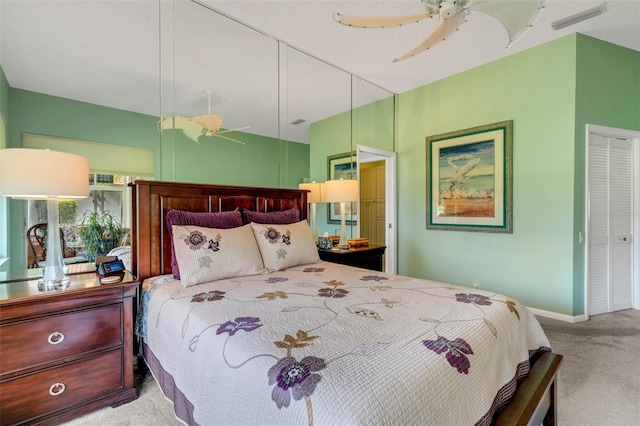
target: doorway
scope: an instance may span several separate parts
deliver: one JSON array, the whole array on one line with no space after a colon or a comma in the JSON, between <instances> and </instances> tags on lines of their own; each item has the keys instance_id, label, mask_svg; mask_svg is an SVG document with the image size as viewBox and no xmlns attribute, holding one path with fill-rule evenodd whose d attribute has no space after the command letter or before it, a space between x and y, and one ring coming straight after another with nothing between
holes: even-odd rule
<instances>
[{"instance_id":1,"label":"doorway","mask_svg":"<svg viewBox=\"0 0 640 426\"><path fill-rule=\"evenodd\" d=\"M359 206L358 210L360 214L359 219L359 236L368 239L370 245L385 246L386 220L386 169L384 160L379 161L362 163L359 167Z\"/></svg>"},{"instance_id":2,"label":"doorway","mask_svg":"<svg viewBox=\"0 0 640 426\"><path fill-rule=\"evenodd\" d=\"M386 245L385 256L385 272L394 274L397 273L396 220L396 154L392 152L366 146L362 145L357 145L357 169L358 179L360 182L361 176L361 164L374 163L380 162L384 175L384 245ZM361 204L360 202L357 211L357 235L361 235Z\"/></svg>"},{"instance_id":3,"label":"doorway","mask_svg":"<svg viewBox=\"0 0 640 426\"><path fill-rule=\"evenodd\" d=\"M640 132L592 125L587 125L587 185L586 280L586 298L587 314L592 315L630 308L640 309L639 252L638 232L640 228L638 215L640 200Z\"/></svg>"}]
</instances>

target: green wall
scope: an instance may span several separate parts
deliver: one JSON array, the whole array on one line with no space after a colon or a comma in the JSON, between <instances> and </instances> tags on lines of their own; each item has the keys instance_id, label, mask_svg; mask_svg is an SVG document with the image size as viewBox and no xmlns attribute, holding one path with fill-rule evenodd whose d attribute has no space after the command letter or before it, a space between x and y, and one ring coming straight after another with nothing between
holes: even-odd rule
<instances>
[{"instance_id":1,"label":"green wall","mask_svg":"<svg viewBox=\"0 0 640 426\"><path fill-rule=\"evenodd\" d=\"M251 186L296 188L302 179L309 176L309 145L270 138L242 132L229 133L224 135L243 141L244 145L218 138L202 138L199 144L188 138L180 131L169 130L164 134L161 143L163 155L163 180L185 182L208 183ZM175 174L172 165L175 161Z\"/></svg>"},{"instance_id":2,"label":"green wall","mask_svg":"<svg viewBox=\"0 0 640 426\"><path fill-rule=\"evenodd\" d=\"M326 156L349 151L359 143L397 152L398 273L468 286L477 282L483 290L499 292L519 300L528 306L569 316L585 315L585 246L578 243L578 234L585 231L585 127L587 123L636 130L640 130L640 53L578 34L574 34L399 95L395 133L396 142L392 149L382 141L393 140L393 133L379 127L376 114L369 117L369 127L362 119L358 124L359 131L352 131L355 122L352 113L340 114L312 125L311 178L317 181L326 180ZM513 119L513 234L448 231L426 229L426 136ZM332 234L336 225L326 225L325 208L318 208L318 232L327 229ZM376 129L372 134L364 129ZM367 136L353 140L360 134Z\"/></svg>"},{"instance_id":3,"label":"green wall","mask_svg":"<svg viewBox=\"0 0 640 426\"><path fill-rule=\"evenodd\" d=\"M321 183L327 179L327 156L353 151L358 143L398 153L398 273L469 286L478 281L481 289L495 291L514 297L529 306L571 316L584 314L584 246L578 243L577 234L585 230L585 124L640 130L640 53L581 35L574 34L399 95L397 111L392 98L323 120L311 125L311 146L244 134L234 135L248 143L244 146L220 140L210 144L197 144L175 131L160 140L156 128L157 117L145 116L9 88L0 71L0 110L8 120L8 146L19 146L21 132L29 132L155 149L157 179L262 186L295 187L305 176ZM426 230L426 136L513 119L513 234ZM318 232L333 232L340 225L326 224L326 207L318 206ZM22 203L12 201L11 222L21 229ZM21 241L11 245L11 253L20 253ZM390 115L399 119L394 126Z\"/></svg>"},{"instance_id":4,"label":"green wall","mask_svg":"<svg viewBox=\"0 0 640 426\"><path fill-rule=\"evenodd\" d=\"M580 35L574 34L425 86L400 95L398 134L398 171L399 273L469 286L478 281L481 289L499 292L518 299L528 306L571 316L584 315L584 245L578 244L578 232L585 231L585 125L589 123L637 130L640 126L640 53ZM426 136L513 119L513 234L498 234L433 230L425 228L426 196Z\"/></svg>"},{"instance_id":5,"label":"green wall","mask_svg":"<svg viewBox=\"0 0 640 426\"><path fill-rule=\"evenodd\" d=\"M609 127L640 131L640 52L625 48L578 34L577 41L576 93L575 146L575 196L574 235L586 229L586 125L591 124ZM574 313L585 313L585 247L574 238Z\"/></svg>"},{"instance_id":6,"label":"green wall","mask_svg":"<svg viewBox=\"0 0 640 426\"><path fill-rule=\"evenodd\" d=\"M7 108L11 116L7 141L7 147L20 147L22 133L30 133L153 149L155 179L173 181L271 187L296 187L304 178L309 176L309 145L237 132L230 135L245 142L245 146L218 138L207 139L198 144L184 136L181 131L167 131L161 135L157 129L158 117L130 112L12 88L7 85L8 93ZM11 258L11 269L24 268L25 241L23 232L11 232L7 251ZM13 200L8 203L9 207L8 229L22 229L25 202ZM0 250L6 238L6 233L0 236ZM2 95L2 106L6 102Z\"/></svg>"},{"instance_id":7,"label":"green wall","mask_svg":"<svg viewBox=\"0 0 640 426\"><path fill-rule=\"evenodd\" d=\"M572 313L573 188L575 83L575 40L570 36L551 43L531 49L400 95L398 155L398 177L399 273L469 286L478 281L481 289L495 291L517 298L529 306L567 314ZM426 137L452 131L513 119L513 234L448 231L426 229Z\"/></svg>"},{"instance_id":8,"label":"green wall","mask_svg":"<svg viewBox=\"0 0 640 426\"><path fill-rule=\"evenodd\" d=\"M9 86L4 72L0 66L0 113L4 116L5 120L8 120L9 110Z\"/></svg>"},{"instance_id":9,"label":"green wall","mask_svg":"<svg viewBox=\"0 0 640 426\"><path fill-rule=\"evenodd\" d=\"M327 162L328 157L339 154L354 153L358 145L364 145L370 147L393 152L395 144L395 130L394 119L396 112L395 96L390 95L383 99L325 119L312 123L310 130L310 177L312 181L323 182L329 179ZM340 228L340 224L327 224L327 208L325 203L317 204L317 222L318 234L322 235L325 231L333 235ZM355 237L356 227L347 225L347 238Z\"/></svg>"}]
</instances>

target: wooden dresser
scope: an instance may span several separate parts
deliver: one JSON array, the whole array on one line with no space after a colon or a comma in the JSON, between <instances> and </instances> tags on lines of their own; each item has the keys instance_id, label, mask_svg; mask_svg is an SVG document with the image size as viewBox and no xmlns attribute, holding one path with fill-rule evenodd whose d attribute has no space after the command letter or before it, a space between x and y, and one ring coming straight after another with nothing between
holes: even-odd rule
<instances>
[{"instance_id":1,"label":"wooden dresser","mask_svg":"<svg viewBox=\"0 0 640 426\"><path fill-rule=\"evenodd\" d=\"M0 425L27 424L57 424L97 409L121 404L137 398L133 370L133 338L134 304L139 282L127 272L121 282L102 285L93 265L86 265L70 276L69 286L63 290L43 291L38 289L38 281L34 279L0 281Z\"/></svg>"}]
</instances>

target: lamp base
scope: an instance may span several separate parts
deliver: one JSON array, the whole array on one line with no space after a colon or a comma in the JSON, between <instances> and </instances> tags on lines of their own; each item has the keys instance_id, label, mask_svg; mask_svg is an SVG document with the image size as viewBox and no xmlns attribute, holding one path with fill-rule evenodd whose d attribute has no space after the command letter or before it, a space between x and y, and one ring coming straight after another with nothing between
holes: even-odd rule
<instances>
[{"instance_id":1,"label":"lamp base","mask_svg":"<svg viewBox=\"0 0 640 426\"><path fill-rule=\"evenodd\" d=\"M340 202L341 225L341 229L340 240L337 246L340 249L345 250L349 250L349 245L347 241L346 230L346 213L345 202Z\"/></svg>"}]
</instances>

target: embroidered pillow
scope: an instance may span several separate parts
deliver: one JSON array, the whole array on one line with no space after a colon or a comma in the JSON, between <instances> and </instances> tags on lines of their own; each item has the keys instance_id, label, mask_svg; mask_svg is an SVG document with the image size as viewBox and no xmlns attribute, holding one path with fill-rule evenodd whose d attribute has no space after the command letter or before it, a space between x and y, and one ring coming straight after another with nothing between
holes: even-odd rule
<instances>
[{"instance_id":1,"label":"embroidered pillow","mask_svg":"<svg viewBox=\"0 0 640 426\"><path fill-rule=\"evenodd\" d=\"M260 274L265 272L263 262L250 225L226 229L191 226L181 226L173 225L173 244L183 286L187 287L202 283L228 278Z\"/></svg>"},{"instance_id":2,"label":"embroidered pillow","mask_svg":"<svg viewBox=\"0 0 640 426\"><path fill-rule=\"evenodd\" d=\"M242 217L245 224L248 224L252 222L264 224L289 224L298 222L301 219L300 214L300 210L296 207L283 211L263 212L258 212L245 209L242 210Z\"/></svg>"},{"instance_id":3,"label":"embroidered pillow","mask_svg":"<svg viewBox=\"0 0 640 426\"><path fill-rule=\"evenodd\" d=\"M169 208L166 215L167 228L169 232L169 238L172 238L172 225L192 225L213 228L219 228L224 229L236 227L243 225L241 214L239 208L233 211L217 212L193 212L174 209ZM176 259L173 244L171 250L171 266L174 279L179 280L180 276L179 268Z\"/></svg>"},{"instance_id":4,"label":"embroidered pillow","mask_svg":"<svg viewBox=\"0 0 640 426\"><path fill-rule=\"evenodd\" d=\"M270 272L305 264L315 263L320 261L316 245L306 220L291 224L265 224L251 223L264 265Z\"/></svg>"}]
</instances>

